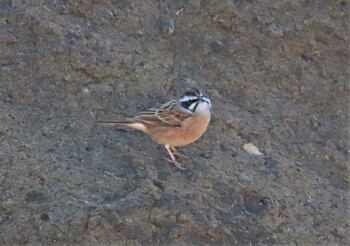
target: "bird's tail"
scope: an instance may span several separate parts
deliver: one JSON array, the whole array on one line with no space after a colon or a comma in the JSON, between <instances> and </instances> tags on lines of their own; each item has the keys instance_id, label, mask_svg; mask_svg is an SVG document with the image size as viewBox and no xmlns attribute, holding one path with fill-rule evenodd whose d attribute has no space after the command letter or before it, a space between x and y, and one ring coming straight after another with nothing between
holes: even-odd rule
<instances>
[{"instance_id":1,"label":"bird's tail","mask_svg":"<svg viewBox=\"0 0 350 246\"><path fill-rule=\"evenodd\" d=\"M99 124L114 125L119 124L127 126L127 127L143 131L147 131L147 129L144 123L134 118L127 118L123 119L117 119L105 120L101 120L95 121L95 124Z\"/></svg>"},{"instance_id":2,"label":"bird's tail","mask_svg":"<svg viewBox=\"0 0 350 246\"><path fill-rule=\"evenodd\" d=\"M112 125L119 124L129 124L134 123L134 120L127 118L123 119L114 119L102 120L98 120L93 123L98 124L114 124Z\"/></svg>"}]
</instances>

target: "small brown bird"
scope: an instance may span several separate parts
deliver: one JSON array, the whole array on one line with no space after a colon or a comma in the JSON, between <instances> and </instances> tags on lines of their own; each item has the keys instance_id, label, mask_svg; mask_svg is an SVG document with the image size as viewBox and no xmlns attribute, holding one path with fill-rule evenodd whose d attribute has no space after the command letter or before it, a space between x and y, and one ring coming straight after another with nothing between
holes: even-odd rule
<instances>
[{"instance_id":1,"label":"small brown bird","mask_svg":"<svg viewBox=\"0 0 350 246\"><path fill-rule=\"evenodd\" d=\"M177 168L184 169L176 160L174 155L182 156L176 151L175 147L188 145L199 139L206 130L210 120L210 113L211 103L210 99L203 95L201 91L195 88L192 88L187 90L179 100L174 100L156 107L151 108L145 111L141 112L133 118L129 118L112 120L100 120L95 123L120 124L142 131L150 135L151 138L158 143L164 145L170 155L171 161Z\"/></svg>"}]
</instances>

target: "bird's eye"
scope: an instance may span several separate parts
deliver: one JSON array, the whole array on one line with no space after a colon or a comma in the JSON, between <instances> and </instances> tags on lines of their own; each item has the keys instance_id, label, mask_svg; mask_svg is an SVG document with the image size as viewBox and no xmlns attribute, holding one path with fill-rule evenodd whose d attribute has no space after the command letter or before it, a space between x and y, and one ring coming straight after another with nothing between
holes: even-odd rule
<instances>
[{"instance_id":1,"label":"bird's eye","mask_svg":"<svg viewBox=\"0 0 350 246\"><path fill-rule=\"evenodd\" d=\"M197 99L192 99L190 100L181 102L181 106L187 109L189 109L192 104L198 101Z\"/></svg>"},{"instance_id":2,"label":"bird's eye","mask_svg":"<svg viewBox=\"0 0 350 246\"><path fill-rule=\"evenodd\" d=\"M181 102L181 106L187 109L188 109L191 104L191 102L189 101L183 101L185 102Z\"/></svg>"}]
</instances>

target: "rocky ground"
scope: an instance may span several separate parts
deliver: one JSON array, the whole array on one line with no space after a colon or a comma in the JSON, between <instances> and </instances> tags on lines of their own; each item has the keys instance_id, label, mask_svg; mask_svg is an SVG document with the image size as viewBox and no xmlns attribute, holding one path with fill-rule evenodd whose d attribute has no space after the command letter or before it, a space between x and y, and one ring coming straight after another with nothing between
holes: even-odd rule
<instances>
[{"instance_id":1,"label":"rocky ground","mask_svg":"<svg viewBox=\"0 0 350 246\"><path fill-rule=\"evenodd\" d=\"M346 1L275 1L207 0L151 1L79 0L35 1L5 0L0 3L0 244L60 245L77 244L161 245L346 245L349 241L349 130L348 126L349 66L348 6ZM93 120L131 116L144 109L180 96L186 88L194 86L203 89L213 102L213 117L209 128L201 140L179 150L191 158L179 160L188 170L180 171L166 161L166 150L141 133L118 127L94 126ZM264 155L251 155L242 148L246 143L253 143Z\"/></svg>"}]
</instances>

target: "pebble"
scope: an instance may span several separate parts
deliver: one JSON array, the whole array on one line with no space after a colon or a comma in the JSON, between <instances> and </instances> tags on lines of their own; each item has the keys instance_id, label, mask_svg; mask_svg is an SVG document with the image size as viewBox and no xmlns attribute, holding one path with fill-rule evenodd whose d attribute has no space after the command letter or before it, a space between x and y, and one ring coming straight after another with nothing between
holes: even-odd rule
<instances>
[{"instance_id":1,"label":"pebble","mask_svg":"<svg viewBox=\"0 0 350 246\"><path fill-rule=\"evenodd\" d=\"M262 155L263 155L263 153L259 151L259 149L252 143L248 143L243 145L243 149L250 154L259 156Z\"/></svg>"},{"instance_id":2,"label":"pebble","mask_svg":"<svg viewBox=\"0 0 350 246\"><path fill-rule=\"evenodd\" d=\"M210 43L211 49L215 52L217 52L221 50L223 46L222 42L218 41L214 41Z\"/></svg>"},{"instance_id":3,"label":"pebble","mask_svg":"<svg viewBox=\"0 0 350 246\"><path fill-rule=\"evenodd\" d=\"M171 36L174 32L175 31L174 20L170 18L171 19L165 19L162 23L162 27L161 25L163 36L166 38L170 38Z\"/></svg>"},{"instance_id":4,"label":"pebble","mask_svg":"<svg viewBox=\"0 0 350 246\"><path fill-rule=\"evenodd\" d=\"M284 32L281 26L277 24L272 24L268 27L269 33L269 35L274 38L278 38L284 36Z\"/></svg>"}]
</instances>

